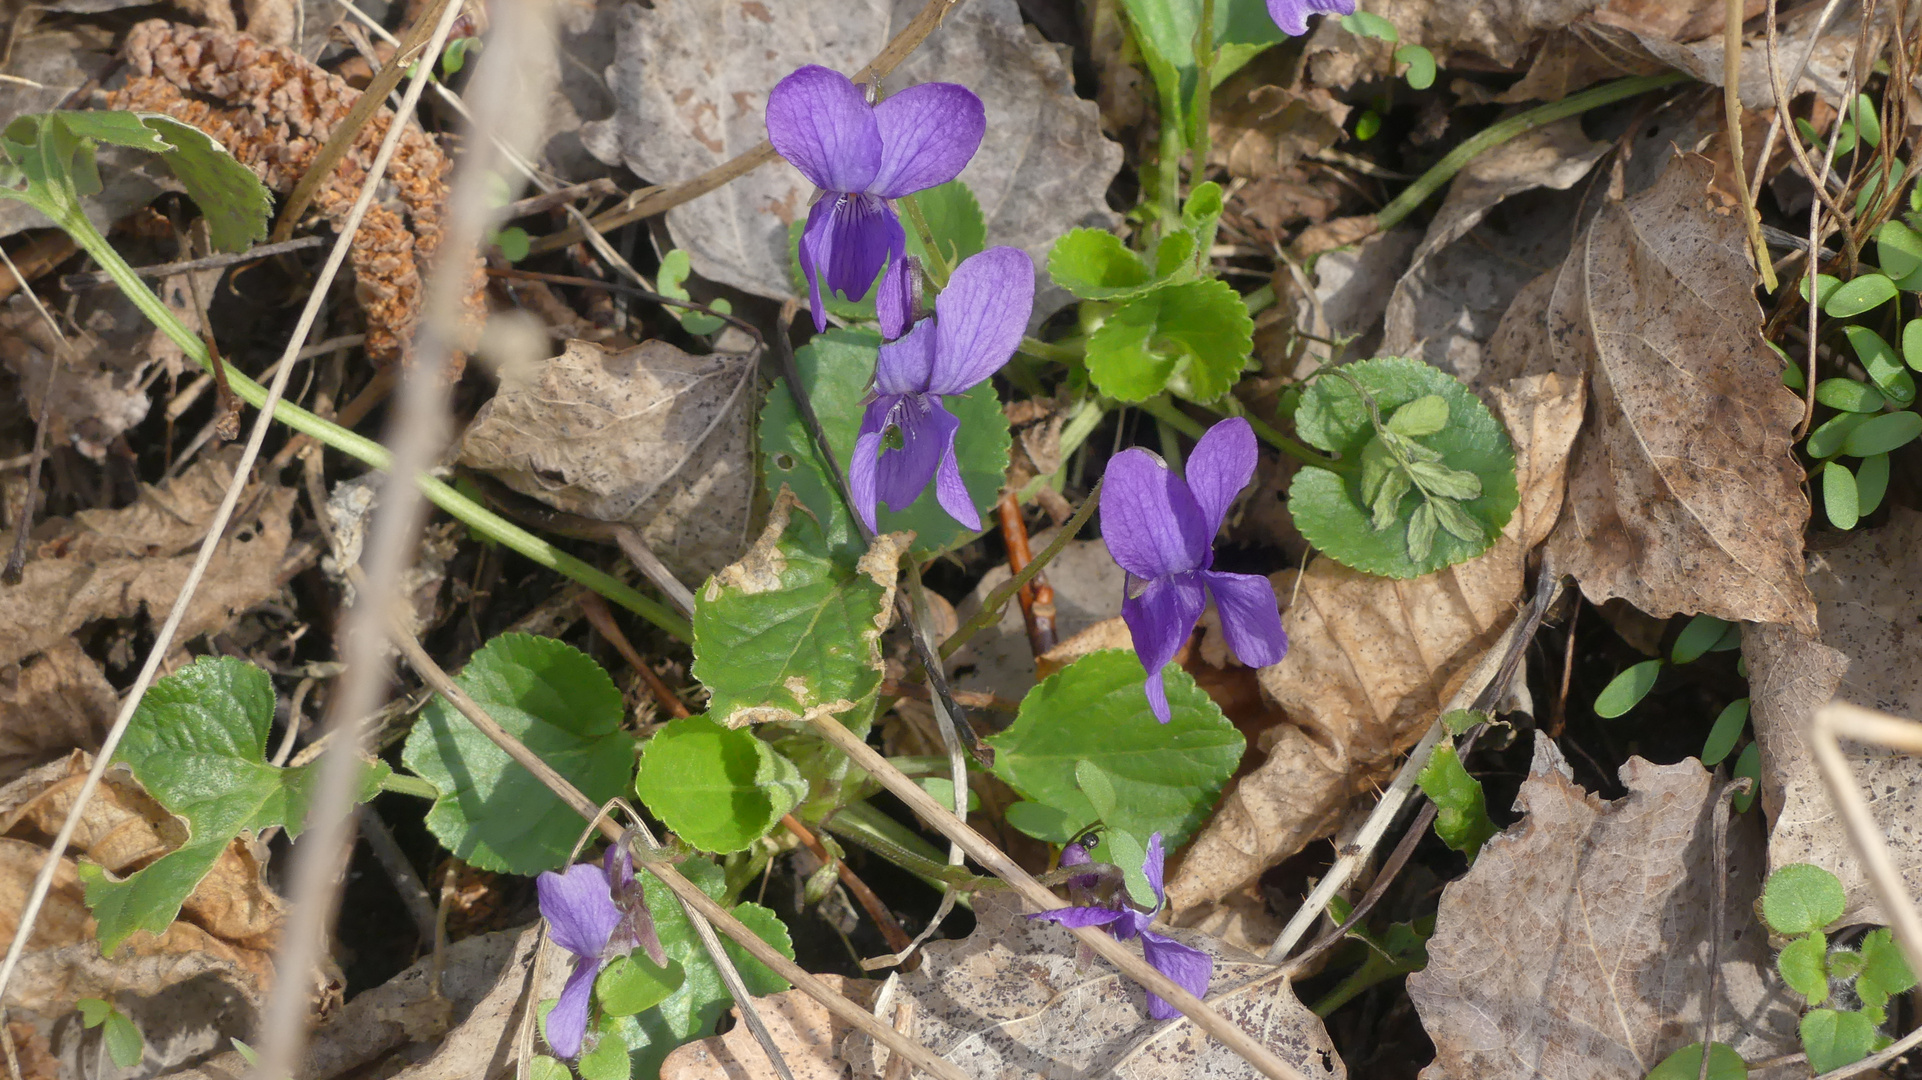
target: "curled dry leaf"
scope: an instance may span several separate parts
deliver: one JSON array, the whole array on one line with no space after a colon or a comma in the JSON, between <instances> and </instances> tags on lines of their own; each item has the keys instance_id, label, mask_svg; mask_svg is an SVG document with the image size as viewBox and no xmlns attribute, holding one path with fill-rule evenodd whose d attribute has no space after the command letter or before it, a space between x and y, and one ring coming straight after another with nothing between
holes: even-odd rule
<instances>
[{"instance_id":1,"label":"curled dry leaf","mask_svg":"<svg viewBox=\"0 0 1922 1080\"><path fill-rule=\"evenodd\" d=\"M132 617L144 610L155 619L167 612L183 587L205 529L230 479L238 446L224 453L205 456L182 474L159 485L144 485L136 502L118 510L84 510L70 520L52 519L35 531L38 542L17 586L0 586L0 664L14 663L60 644L73 631L93 620ZM276 594L283 583L310 564L318 553L310 544L293 542L289 518L296 492L275 485L242 498L243 512L218 544L209 567L187 609L178 637L183 641L222 626L235 615Z\"/></svg>"},{"instance_id":2,"label":"curled dry leaf","mask_svg":"<svg viewBox=\"0 0 1922 1080\"><path fill-rule=\"evenodd\" d=\"M1750 668L1751 720L1761 754L1763 804L1773 824L1768 848L1771 867L1806 861L1827 868L1843 881L1847 899L1844 923L1889 922L1834 811L1802 735L1816 709L1834 697L1908 718L1922 718L1922 636L1916 618L1922 599L1916 576L1917 552L1922 550L1922 514L1898 507L1883 527L1850 533L1843 542L1811 558L1808 581L1819 605L1819 641L1783 626L1745 626L1742 650ZM1844 752L1874 818L1882 827L1897 866L1912 893L1922 892L1922 757L1874 745L1844 743Z\"/></svg>"},{"instance_id":3,"label":"curled dry leaf","mask_svg":"<svg viewBox=\"0 0 1922 1080\"><path fill-rule=\"evenodd\" d=\"M1332 832L1354 798L1372 790L1435 719L1444 700L1515 616L1522 596L1526 555L1547 535L1561 507L1567 458L1582 417L1583 393L1580 381L1552 374L1522 378L1491 394L1515 446L1521 503L1499 540L1481 556L1437 573L1403 582L1370 576L1321 558L1304 570L1283 620L1292 646L1282 662L1259 672L1263 689L1289 720L1263 739L1267 760L1233 786L1182 862L1167 891L1177 909L1225 897L1307 843Z\"/></svg>"},{"instance_id":4,"label":"curled dry leaf","mask_svg":"<svg viewBox=\"0 0 1922 1080\"><path fill-rule=\"evenodd\" d=\"M1619 770L1628 797L1611 802L1596 798L1552 766L1561 756L1538 735L1537 750L1553 759L1522 784L1517 805L1527 817L1488 843L1466 875L1444 887L1426 969L1408 977L1408 991L1436 1048L1436 1060L1421 1074L1424 1080L1610 1080L1644 1076L1671 1052L1702 1039L1714 891L1714 778L1693 759L1661 767L1634 756ZM1737 815L1730 826L1724 939L1713 947L1719 971L1712 1034L1752 1061L1795 1050L1797 1011L1774 977L1767 934L1752 910L1762 884L1762 836L1753 815Z\"/></svg>"},{"instance_id":5,"label":"curled dry leaf","mask_svg":"<svg viewBox=\"0 0 1922 1080\"><path fill-rule=\"evenodd\" d=\"M778 5L730 0L681 0L648 8L629 3L618 26L618 53L606 77L618 104L614 118L583 127L583 143L597 156L662 184L690 179L765 141L764 112L768 90L803 64L820 64L851 75L872 59L924 6L922 0L788 0ZM989 244L1017 245L1041 262L1054 238L1077 226L1109 228L1118 222L1103 195L1122 163L1121 147L1101 136L1096 104L1075 97L1072 74L1060 49L1032 39L1013 0L974 0L956 8L887 81L889 91L928 81L960 82L982 98L987 114L987 137L961 177L981 204ZM788 225L805 217L815 189L794 168L778 160L667 214L668 228L702 276L766 297L790 296ZM1066 293L1045 289L1035 308L1038 317L1066 302Z\"/></svg>"},{"instance_id":6,"label":"curled dry leaf","mask_svg":"<svg viewBox=\"0 0 1922 1080\"><path fill-rule=\"evenodd\" d=\"M0 788L29 770L76 749L96 750L118 708L117 694L96 662L70 638L61 640L22 667L0 670ZM0 818L8 811L0 806Z\"/></svg>"},{"instance_id":7,"label":"curled dry leaf","mask_svg":"<svg viewBox=\"0 0 1922 1080\"><path fill-rule=\"evenodd\" d=\"M754 999L755 1004L795 1080L843 1080L849 1075L847 1063L839 1056L842 1043L854 1030L804 991L796 989ZM661 1065L660 1080L771 1080L776 1076L763 1050L748 1028L739 1022L739 1006L730 1011L737 1021L725 1035L691 1041L673 1051ZM868 1007L881 983L829 974L820 976L833 989L863 1007Z\"/></svg>"},{"instance_id":8,"label":"curled dry leaf","mask_svg":"<svg viewBox=\"0 0 1922 1080\"><path fill-rule=\"evenodd\" d=\"M651 549L683 578L698 581L733 559L745 542L754 478L750 452L752 361L723 353L698 358L657 340L615 353L584 341L571 341L561 355L531 367L503 369L498 394L481 409L460 443L462 464L494 474L511 487L565 512L602 521L633 524Z\"/></svg>"},{"instance_id":9,"label":"curled dry leaf","mask_svg":"<svg viewBox=\"0 0 1922 1080\"><path fill-rule=\"evenodd\" d=\"M1590 602L1619 596L1653 616L1703 612L1732 621L1784 622L1813 631L1816 608L1802 577L1802 536L1810 509L1790 446L1803 406L1775 377L1780 365L1764 344L1743 226L1735 216L1713 214L1707 207L1712 167L1706 158L1687 154L1674 160L1652 188L1619 204L1605 205L1560 269L1546 318L1557 370L1588 374L1594 421L1577 446L1568 479L1568 512L1547 543L1557 566L1577 578Z\"/></svg>"}]
</instances>

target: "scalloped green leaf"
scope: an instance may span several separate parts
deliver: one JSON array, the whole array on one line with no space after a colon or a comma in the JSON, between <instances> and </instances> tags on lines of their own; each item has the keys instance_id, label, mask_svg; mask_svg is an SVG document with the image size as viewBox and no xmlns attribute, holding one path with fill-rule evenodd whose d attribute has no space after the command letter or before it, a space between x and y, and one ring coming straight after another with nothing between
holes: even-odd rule
<instances>
[{"instance_id":1,"label":"scalloped green leaf","mask_svg":"<svg viewBox=\"0 0 1922 1080\"><path fill-rule=\"evenodd\" d=\"M164 934L185 901L236 836L276 826L297 837L307 817L319 765L279 768L266 760L266 742L275 713L275 693L267 672L238 658L205 657L154 684L141 700L114 755L165 810L185 820L188 836L181 846L140 869L116 880L98 865L82 861L78 868L103 952L109 955L135 930ZM356 791L359 800L371 798L391 769L378 763L364 769Z\"/></svg>"},{"instance_id":2,"label":"scalloped green leaf","mask_svg":"<svg viewBox=\"0 0 1922 1080\"><path fill-rule=\"evenodd\" d=\"M1917 981L1899 947L1894 943L1891 930L1885 927L1870 931L1859 945L1862 966L1854 988L1865 1004L1879 1008L1884 1007L1890 996L1906 992L1914 987Z\"/></svg>"},{"instance_id":3,"label":"scalloped green leaf","mask_svg":"<svg viewBox=\"0 0 1922 1080\"><path fill-rule=\"evenodd\" d=\"M1765 883L1762 901L1762 912L1765 922L1779 935L1800 935L1821 930L1842 917L1846 903L1844 888L1834 874L1813 864L1797 863L1783 866L1771 873Z\"/></svg>"},{"instance_id":4,"label":"scalloped green leaf","mask_svg":"<svg viewBox=\"0 0 1922 1080\"><path fill-rule=\"evenodd\" d=\"M764 482L771 499L785 483L821 527L820 548L850 567L864 551L854 524L804 426L783 382L771 388L762 410L759 431ZM830 329L796 352L796 364L840 470L847 469L875 368L881 338L871 331ZM990 380L962 395L943 397L943 405L960 420L956 449L962 477L984 522L990 520L1005 477L1011 440L1007 419ZM896 514L882 505L877 512L880 532L913 531L912 551L925 557L957 547L977 536L953 519L938 505L932 485L906 510Z\"/></svg>"},{"instance_id":5,"label":"scalloped green leaf","mask_svg":"<svg viewBox=\"0 0 1922 1080\"><path fill-rule=\"evenodd\" d=\"M587 655L560 641L524 634L504 634L484 644L455 680L505 729L597 804L627 793L634 770L633 737L621 729L626 710L621 693L607 673ZM482 869L530 876L565 865L582 829L579 815L477 730L443 698L437 696L421 711L401 755L407 767L435 784L441 793L425 818L429 829L453 854Z\"/></svg>"},{"instance_id":6,"label":"scalloped green leaf","mask_svg":"<svg viewBox=\"0 0 1922 1080\"><path fill-rule=\"evenodd\" d=\"M1253 322L1241 297L1223 281L1211 279L1164 286L1133 300L1111 313L1087 341L1086 362L1091 380L1102 393L1121 401L1140 402L1167 389L1196 401L1207 402L1220 398L1234 385L1252 350Z\"/></svg>"},{"instance_id":7,"label":"scalloped green leaf","mask_svg":"<svg viewBox=\"0 0 1922 1080\"><path fill-rule=\"evenodd\" d=\"M1646 1080L1696 1080L1701 1075L1702 1043L1691 1043L1669 1055L1648 1074ZM1749 1074L1746 1062L1734 1048L1724 1043L1710 1043L1708 1080L1746 1080Z\"/></svg>"},{"instance_id":8,"label":"scalloped green leaf","mask_svg":"<svg viewBox=\"0 0 1922 1080\"><path fill-rule=\"evenodd\" d=\"M808 792L797 768L749 730L729 728L704 715L673 720L655 732L643 747L636 787L639 798L670 830L700 850L725 854L745 849L794 808Z\"/></svg>"},{"instance_id":9,"label":"scalloped green leaf","mask_svg":"<svg viewBox=\"0 0 1922 1080\"><path fill-rule=\"evenodd\" d=\"M1113 300L1134 297L1155 287L1156 272L1138 254L1127 248L1120 238L1104 230L1078 227L1061 236L1051 248L1048 260L1048 272L1054 283L1083 299Z\"/></svg>"},{"instance_id":10,"label":"scalloped green leaf","mask_svg":"<svg viewBox=\"0 0 1922 1080\"><path fill-rule=\"evenodd\" d=\"M1776 961L1777 970L1790 988L1805 998L1810 1006L1819 1006L1827 1000L1830 988L1827 967L1827 939L1819 930L1789 941L1778 954Z\"/></svg>"},{"instance_id":11,"label":"scalloped green leaf","mask_svg":"<svg viewBox=\"0 0 1922 1080\"><path fill-rule=\"evenodd\" d=\"M1162 831L1167 850L1179 849L1204 821L1242 757L1246 742L1208 695L1179 666L1169 665L1164 674L1172 715L1168 725L1157 723L1144 693L1145 674L1135 653L1125 650L1103 650L1087 655L1041 682L1023 698L1016 720L1006 731L985 740L996 751L992 772L1028 801L1060 811L1061 818L1030 812L1028 818L1058 836L1065 820L1069 837L1101 816L1077 779L1077 767L1086 763L1099 770L1114 794L1115 813L1102 823L1145 841L1153 832Z\"/></svg>"},{"instance_id":12,"label":"scalloped green leaf","mask_svg":"<svg viewBox=\"0 0 1922 1080\"><path fill-rule=\"evenodd\" d=\"M1320 467L1305 467L1298 472L1289 491L1289 509L1297 526L1312 544L1337 561L1364 572L1395 578L1413 578L1474 557L1489 547L1507 523L1518 502L1514 453L1506 431L1484 404L1459 381L1418 360L1390 357L1362 361L1342 368L1372 394L1385 420L1404 406L1433 394L1447 404L1448 426L1434 435L1410 441L1440 455L1440 466L1473 475L1481 480L1481 494L1457 504L1485 535L1478 541L1465 540L1445 527L1439 518L1417 520L1417 510L1426 504L1418 491L1405 490L1394 508L1401 525L1374 530L1369 505L1362 499L1360 468L1344 474ZM1325 372L1303 395L1294 419L1302 439L1349 462L1360 462L1363 449L1376 438L1366 403L1346 379ZM1408 532L1415 527L1432 536L1426 559L1411 559Z\"/></svg>"}]
</instances>

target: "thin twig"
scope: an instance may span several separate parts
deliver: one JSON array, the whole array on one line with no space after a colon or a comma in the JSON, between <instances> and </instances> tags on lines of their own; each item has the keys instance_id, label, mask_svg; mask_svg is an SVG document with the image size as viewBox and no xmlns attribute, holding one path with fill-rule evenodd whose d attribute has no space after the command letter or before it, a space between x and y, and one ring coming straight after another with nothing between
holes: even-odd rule
<instances>
[{"instance_id":1,"label":"thin twig","mask_svg":"<svg viewBox=\"0 0 1922 1080\"><path fill-rule=\"evenodd\" d=\"M600 595L589 590L581 590L577 602L580 609L594 629L609 641L632 668L640 674L661 706L674 718L687 718L691 713L633 646L614 618L610 607Z\"/></svg>"},{"instance_id":2,"label":"thin twig","mask_svg":"<svg viewBox=\"0 0 1922 1080\"><path fill-rule=\"evenodd\" d=\"M41 405L36 417L34 438L29 457L29 471L20 515L4 566L0 571L0 584L17 585L22 581L27 546L37 507L41 472L46 454L46 432L50 419L56 379L63 366L70 344L56 321L31 288L23 285L22 290L55 337L53 353L49 358L47 379L43 387ZM5 249L0 247L0 260L17 281L24 281Z\"/></svg>"},{"instance_id":3,"label":"thin twig","mask_svg":"<svg viewBox=\"0 0 1922 1080\"><path fill-rule=\"evenodd\" d=\"M907 953L911 947L911 940L886 905L860 877L842 860L830 853L816 836L799 820L790 813L782 818L782 825L820 861L835 867L839 880L859 902L882 934L888 945L897 955Z\"/></svg>"},{"instance_id":4,"label":"thin twig","mask_svg":"<svg viewBox=\"0 0 1922 1080\"><path fill-rule=\"evenodd\" d=\"M395 888L415 925L419 942L430 948L436 940L436 910L432 899L390 831L371 806L360 806L357 815L357 823L362 837Z\"/></svg>"},{"instance_id":5,"label":"thin twig","mask_svg":"<svg viewBox=\"0 0 1922 1080\"><path fill-rule=\"evenodd\" d=\"M1771 293L1778 287L1771 260L1760 230L1760 220L1754 202L1748 198L1742 127L1742 107L1739 91L1743 37L1742 28L1743 0L1726 0L1724 38L1724 116L1731 153L1735 194L1741 200L1745 226L1750 240L1751 255L1764 285ZM1766 167L1765 160L1758 165L1758 170Z\"/></svg>"},{"instance_id":6,"label":"thin twig","mask_svg":"<svg viewBox=\"0 0 1922 1080\"><path fill-rule=\"evenodd\" d=\"M1045 576L1037 571L1018 589L1017 594L1033 655L1038 658L1052 650L1056 642L1054 593ZM1010 574L1019 573L1033 563L1027 530L1020 504L1013 491L1004 491L996 507L999 526L1007 549Z\"/></svg>"},{"instance_id":7,"label":"thin twig","mask_svg":"<svg viewBox=\"0 0 1922 1080\"><path fill-rule=\"evenodd\" d=\"M721 319L753 336L761 348L766 348L759 328L729 311L722 311L708 305L690 300L672 297L641 287L577 276L555 274L511 268L488 267L486 272L489 277L528 280L634 295L663 305L700 312Z\"/></svg>"},{"instance_id":8,"label":"thin twig","mask_svg":"<svg viewBox=\"0 0 1922 1080\"><path fill-rule=\"evenodd\" d=\"M1017 591L1051 562L1082 529L1099 504L1102 481L1097 479L1096 485L1073 516L1040 555L991 592L978 611L940 645L940 655L944 660L949 658L981 630L998 623L1001 611Z\"/></svg>"},{"instance_id":9,"label":"thin twig","mask_svg":"<svg viewBox=\"0 0 1922 1080\"><path fill-rule=\"evenodd\" d=\"M694 596L650 549L637 531L629 526L617 525L613 530L614 538L624 554L685 616L692 619L695 612Z\"/></svg>"},{"instance_id":10,"label":"thin twig","mask_svg":"<svg viewBox=\"0 0 1922 1080\"><path fill-rule=\"evenodd\" d=\"M257 245L243 252L214 254L199 258L132 268L136 275L143 278L159 279L181 273L224 268L323 245L329 242L326 237L309 236L278 243ZM112 283L112 277L103 270L65 275L60 280L60 285L71 293Z\"/></svg>"}]
</instances>

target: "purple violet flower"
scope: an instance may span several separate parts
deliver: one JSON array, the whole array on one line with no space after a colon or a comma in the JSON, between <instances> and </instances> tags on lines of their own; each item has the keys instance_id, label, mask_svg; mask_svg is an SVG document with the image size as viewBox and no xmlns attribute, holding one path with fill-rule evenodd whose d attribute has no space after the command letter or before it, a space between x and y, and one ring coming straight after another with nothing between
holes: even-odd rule
<instances>
[{"instance_id":1,"label":"purple violet flower","mask_svg":"<svg viewBox=\"0 0 1922 1080\"><path fill-rule=\"evenodd\" d=\"M1212 571L1212 544L1234 499L1253 477L1258 455L1254 433L1246 420L1231 417L1216 424L1202 436L1189 457L1185 481L1149 451L1135 447L1112 457L1107 467L1101 509L1103 539L1116 562L1127 574L1122 613L1147 676L1145 690L1156 718L1166 724L1171 718L1162 675L1202 615L1208 594L1213 594L1227 644L1244 663L1258 668L1280 662L1288 645L1271 585L1265 577Z\"/></svg>"},{"instance_id":2,"label":"purple violet flower","mask_svg":"<svg viewBox=\"0 0 1922 1080\"><path fill-rule=\"evenodd\" d=\"M1149 964L1196 997L1205 996L1212 974L1212 957L1148 929L1164 902L1162 834L1158 831L1151 835L1142 869L1153 890L1156 901L1154 909L1144 912L1127 905L1110 908L1096 905L1068 907L1027 915L1031 919L1039 919L1070 927L1102 926L1116 939L1124 942L1138 935L1142 939L1143 955ZM1167 1021L1182 1014L1156 994L1147 993L1150 1018ZM1069 865L1070 851L1079 852L1081 862L1087 861L1086 849L1073 845L1063 851L1063 865Z\"/></svg>"},{"instance_id":3,"label":"purple violet flower","mask_svg":"<svg viewBox=\"0 0 1922 1080\"><path fill-rule=\"evenodd\" d=\"M886 262L892 274L900 269L905 245L905 230L888 201L954 180L972 157L985 133L985 109L977 95L952 83L927 83L910 87L871 106L860 87L832 69L809 64L786 76L769 94L765 123L774 149L822 191L810 209L799 245L799 258L810 289L810 302L817 332L827 326L822 287L856 302L863 298Z\"/></svg>"},{"instance_id":4,"label":"purple violet flower","mask_svg":"<svg viewBox=\"0 0 1922 1080\"><path fill-rule=\"evenodd\" d=\"M1357 0L1266 0L1268 12L1273 20L1282 31L1291 36L1301 36L1307 33L1307 15L1313 13L1348 15L1355 13Z\"/></svg>"},{"instance_id":5,"label":"purple violet flower","mask_svg":"<svg viewBox=\"0 0 1922 1080\"><path fill-rule=\"evenodd\" d=\"M547 1043L562 1057L572 1059L580 1054L588 1021L594 983L601 969L610 961L641 946L659 967L668 962L633 874L632 859L624 843L608 848L602 865L585 863L569 866L564 873L543 872L536 880L540 912L548 922L551 939L578 960L546 1022Z\"/></svg>"},{"instance_id":6,"label":"purple violet flower","mask_svg":"<svg viewBox=\"0 0 1922 1080\"><path fill-rule=\"evenodd\" d=\"M993 247L961 261L935 302L935 317L919 321L903 337L880 346L872 399L866 406L849 468L849 488L855 510L870 530L876 530L877 499L896 512L907 509L933 479L939 504L955 520L972 531L981 529L981 519L961 477L954 444L960 421L942 405L942 396L963 393L990 377L1009 360L1027 326L1034 299L1034 267L1028 255L1013 247Z\"/></svg>"}]
</instances>

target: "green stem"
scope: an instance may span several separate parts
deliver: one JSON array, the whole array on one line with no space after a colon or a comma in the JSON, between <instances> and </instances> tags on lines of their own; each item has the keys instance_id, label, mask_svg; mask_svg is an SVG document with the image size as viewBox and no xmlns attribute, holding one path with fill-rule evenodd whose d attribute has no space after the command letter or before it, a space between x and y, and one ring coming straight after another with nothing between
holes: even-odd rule
<instances>
[{"instance_id":1,"label":"green stem","mask_svg":"<svg viewBox=\"0 0 1922 1080\"><path fill-rule=\"evenodd\" d=\"M1016 594L1046 567L1084 527L1099 502L1102 481L1098 481L1094 489L1066 525L1061 528L1047 547L1016 574L992 592L976 614L942 643L940 653L943 660L948 659L976 633L997 622L1004 607Z\"/></svg>"},{"instance_id":2,"label":"green stem","mask_svg":"<svg viewBox=\"0 0 1922 1080\"><path fill-rule=\"evenodd\" d=\"M1259 439L1305 464L1338 470L1340 463L1283 434L1273 427L1245 410L1236 399L1227 398L1224 404L1201 406L1224 416L1239 416L1247 421ZM1140 403L1139 408L1158 419L1164 420L1183 433L1198 439L1204 432L1203 426L1178 410L1164 394Z\"/></svg>"},{"instance_id":3,"label":"green stem","mask_svg":"<svg viewBox=\"0 0 1922 1080\"><path fill-rule=\"evenodd\" d=\"M1248 313L1251 317L1274 305L1278 299L1272 281L1243 296L1243 301Z\"/></svg>"},{"instance_id":4,"label":"green stem","mask_svg":"<svg viewBox=\"0 0 1922 1080\"><path fill-rule=\"evenodd\" d=\"M1030 336L1023 336L1018 347L1020 353L1041 360L1069 363L1082 359L1085 354L1084 348L1044 342Z\"/></svg>"},{"instance_id":5,"label":"green stem","mask_svg":"<svg viewBox=\"0 0 1922 1080\"><path fill-rule=\"evenodd\" d=\"M980 877L944 861L927 841L865 801L844 806L826 818L822 824L833 835L863 848L907 870L937 889L953 886L965 889L992 888L1001 884L997 879ZM964 895L959 903L969 906Z\"/></svg>"},{"instance_id":6,"label":"green stem","mask_svg":"<svg viewBox=\"0 0 1922 1080\"><path fill-rule=\"evenodd\" d=\"M428 500L480 534L607 597L684 642L692 641L691 625L674 612L612 576L567 553L483 507L440 480L422 474L416 480ZM200 337L187 329L82 214L28 199L57 223L96 261L134 305L191 358L211 372L213 363ZM380 444L284 400L275 404L274 419L376 469L390 469L392 455ZM257 408L266 404L267 389L229 365L228 379L235 394Z\"/></svg>"},{"instance_id":7,"label":"green stem","mask_svg":"<svg viewBox=\"0 0 1922 1080\"><path fill-rule=\"evenodd\" d=\"M1202 0L1201 16L1194 44L1198 73L1190 114L1192 122L1190 180L1191 188L1205 177L1211 145L1210 121L1213 71L1217 56L1214 27L1215 0ZM1205 251L1199 254L1205 267L1207 255Z\"/></svg>"},{"instance_id":8,"label":"green stem","mask_svg":"<svg viewBox=\"0 0 1922 1080\"><path fill-rule=\"evenodd\" d=\"M1516 115L1492 125L1463 142L1423 174L1375 216L1378 231L1386 231L1405 218L1477 156L1523 133L1589 110L1687 80L1692 77L1680 71L1654 75L1623 78Z\"/></svg>"},{"instance_id":9,"label":"green stem","mask_svg":"<svg viewBox=\"0 0 1922 1080\"><path fill-rule=\"evenodd\" d=\"M1161 93L1161 108L1160 141L1157 147L1156 173L1157 199L1161 215L1161 229L1164 233L1180 220L1179 197L1179 165L1183 150L1183 139L1178 86Z\"/></svg>"},{"instance_id":10,"label":"green stem","mask_svg":"<svg viewBox=\"0 0 1922 1080\"><path fill-rule=\"evenodd\" d=\"M927 271L937 290L946 287L952 269L946 261L946 253L940 250L931 229L915 197L911 194L898 200L899 205L903 208L921 240L928 257Z\"/></svg>"},{"instance_id":11,"label":"green stem","mask_svg":"<svg viewBox=\"0 0 1922 1080\"><path fill-rule=\"evenodd\" d=\"M397 772L391 772L378 784L381 790L415 797L431 801L439 798L440 792L434 784L420 777Z\"/></svg>"}]
</instances>

